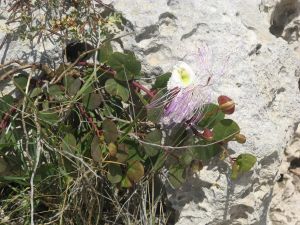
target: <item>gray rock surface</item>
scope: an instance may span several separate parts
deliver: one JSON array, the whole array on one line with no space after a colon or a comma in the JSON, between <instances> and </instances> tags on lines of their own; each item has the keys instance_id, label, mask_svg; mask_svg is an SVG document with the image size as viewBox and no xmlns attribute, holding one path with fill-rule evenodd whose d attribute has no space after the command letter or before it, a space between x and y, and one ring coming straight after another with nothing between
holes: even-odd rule
<instances>
[{"instance_id":1,"label":"gray rock surface","mask_svg":"<svg viewBox=\"0 0 300 225\"><path fill-rule=\"evenodd\" d=\"M180 1L176 0L163 0L159 1L147 0L134 1L130 0L117 0L111 1L114 7L121 12L128 22L130 28L135 31L135 36L129 36L122 39L124 48L133 50L143 62L145 73L151 77L170 70L178 60L183 60L192 65L196 71L201 65L192 57L187 57L196 51L204 43L213 51L212 66L214 71L226 64L226 74L215 81L212 87L213 102L219 94L224 94L233 98L237 104L236 113L232 116L239 124L243 132L247 137L247 143L243 145L229 145L236 153L249 152L258 157L258 163L252 172L246 174L236 181L230 181L228 167L225 162L213 162L205 167L197 176L191 178L181 189L169 192L170 200L175 208L180 212L178 224L208 224L212 225L223 224L272 224L272 217L269 221L268 211L272 196L274 184L277 179L278 170L284 150L293 138L295 124L299 123L300 103L298 84L300 73L299 56L297 50L292 47L290 39L284 37L289 27L295 20L293 14L298 12L296 1L280 1L236 0L217 0L213 1L197 0ZM228 54L231 58L226 61Z\"/></svg>"},{"instance_id":2,"label":"gray rock surface","mask_svg":"<svg viewBox=\"0 0 300 225\"><path fill-rule=\"evenodd\" d=\"M300 225L300 213L299 215L300 207L300 148L300 127L298 123L298 127L295 133L294 138L290 145L286 148L284 152L284 156L279 170L280 174L280 178L274 187L273 195L271 204L269 212L270 218L273 225Z\"/></svg>"}]
</instances>

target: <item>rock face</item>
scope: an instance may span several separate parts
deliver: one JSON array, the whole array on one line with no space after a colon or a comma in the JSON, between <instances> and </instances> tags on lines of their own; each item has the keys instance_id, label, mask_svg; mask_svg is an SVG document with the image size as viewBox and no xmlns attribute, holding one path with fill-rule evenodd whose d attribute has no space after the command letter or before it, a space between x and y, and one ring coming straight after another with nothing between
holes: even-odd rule
<instances>
[{"instance_id":1,"label":"rock face","mask_svg":"<svg viewBox=\"0 0 300 225\"><path fill-rule=\"evenodd\" d=\"M300 214L299 216L300 207L299 203L300 199L300 127L298 124L298 128L295 133L294 139L284 152L284 156L279 170L280 172L280 178L274 187L274 193L271 204L269 214L270 218L274 225L300 225Z\"/></svg>"},{"instance_id":2,"label":"rock face","mask_svg":"<svg viewBox=\"0 0 300 225\"><path fill-rule=\"evenodd\" d=\"M177 224L208 224L212 225L235 224L270 224L277 219L272 214L269 220L268 212L274 189L274 184L278 178L278 171L284 150L293 138L295 125L299 123L300 103L298 83L300 75L299 53L297 47L299 34L297 28L298 5L297 1L288 0L282 1L234 0L188 0L184 1L174 0L163 0L159 1L147 0L134 1L130 0L117 0L111 1L116 10L121 12L127 21L128 29L134 31L135 35L128 36L122 39L122 48L133 50L142 61L144 66L145 74L151 77L169 71L177 61L182 60L192 65L195 70L203 65L190 56L196 52L198 47L206 44L213 53L212 64L213 72L225 66L226 74L214 81L212 88L212 101L216 101L217 95L222 94L230 96L237 104L236 113L232 116L239 124L243 132L247 137L247 143L243 145L229 145L236 153L249 152L257 156L258 160L254 171L244 175L236 181L231 181L229 177L228 164L218 161L208 164L196 177L191 177L181 189L170 191L169 196L174 208L180 213Z\"/></svg>"}]
</instances>

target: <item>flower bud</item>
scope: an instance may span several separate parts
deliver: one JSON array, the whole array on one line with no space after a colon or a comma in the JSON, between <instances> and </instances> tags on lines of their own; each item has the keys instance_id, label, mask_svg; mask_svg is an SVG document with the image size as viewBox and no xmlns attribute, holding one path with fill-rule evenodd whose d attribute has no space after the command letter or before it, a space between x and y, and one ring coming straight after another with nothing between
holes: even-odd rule
<instances>
[{"instance_id":1,"label":"flower bud","mask_svg":"<svg viewBox=\"0 0 300 225\"><path fill-rule=\"evenodd\" d=\"M211 141L212 140L214 135L212 131L210 129L206 128L202 131L204 132L201 134L202 138L208 141Z\"/></svg>"},{"instance_id":2,"label":"flower bud","mask_svg":"<svg viewBox=\"0 0 300 225\"><path fill-rule=\"evenodd\" d=\"M198 172L203 169L203 165L201 161L199 160L193 160L191 163L190 167L192 172L194 173Z\"/></svg>"},{"instance_id":3,"label":"flower bud","mask_svg":"<svg viewBox=\"0 0 300 225\"><path fill-rule=\"evenodd\" d=\"M240 134L236 134L234 137L237 142L242 144L246 142L246 138L245 135L238 133Z\"/></svg>"},{"instance_id":4,"label":"flower bud","mask_svg":"<svg viewBox=\"0 0 300 225\"><path fill-rule=\"evenodd\" d=\"M223 113L228 114L232 114L234 112L235 108L235 104L233 100L226 96L221 95L221 96L218 97L218 101L219 107L223 112Z\"/></svg>"}]
</instances>

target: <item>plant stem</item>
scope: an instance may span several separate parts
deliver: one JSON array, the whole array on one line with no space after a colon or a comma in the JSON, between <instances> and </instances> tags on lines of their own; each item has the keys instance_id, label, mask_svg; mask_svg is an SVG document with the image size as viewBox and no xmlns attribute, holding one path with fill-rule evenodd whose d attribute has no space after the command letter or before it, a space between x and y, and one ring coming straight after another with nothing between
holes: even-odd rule
<instances>
[{"instance_id":1,"label":"plant stem","mask_svg":"<svg viewBox=\"0 0 300 225\"><path fill-rule=\"evenodd\" d=\"M154 96L154 94L148 89L139 83L135 81L130 82L132 83L132 85L144 91L149 97L153 98Z\"/></svg>"},{"instance_id":2,"label":"plant stem","mask_svg":"<svg viewBox=\"0 0 300 225\"><path fill-rule=\"evenodd\" d=\"M81 105L78 105L78 107L80 111L81 114L87 119L89 123L93 128L95 131L97 136L100 137L102 135L102 131L99 130L97 126L93 121L93 120L87 113Z\"/></svg>"},{"instance_id":3,"label":"plant stem","mask_svg":"<svg viewBox=\"0 0 300 225\"><path fill-rule=\"evenodd\" d=\"M233 165L235 163L235 159L231 157L227 149L221 144L218 145L221 147L221 148L225 153L229 159L230 160L230 164Z\"/></svg>"}]
</instances>

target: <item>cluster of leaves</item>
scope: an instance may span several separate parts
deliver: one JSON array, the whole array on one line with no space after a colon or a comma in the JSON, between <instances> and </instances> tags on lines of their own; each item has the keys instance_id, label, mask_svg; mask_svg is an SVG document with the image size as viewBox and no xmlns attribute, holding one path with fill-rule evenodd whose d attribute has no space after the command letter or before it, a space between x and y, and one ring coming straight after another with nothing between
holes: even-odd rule
<instances>
[{"instance_id":1,"label":"cluster of leaves","mask_svg":"<svg viewBox=\"0 0 300 225\"><path fill-rule=\"evenodd\" d=\"M104 201L110 202L98 204L98 208L104 211L103 204L107 207L107 215L111 217L114 206L117 215L121 206L115 207L115 202L106 200L114 195L115 189L129 188L140 182L144 184L151 169L151 164L153 160L148 157L143 146L135 139L130 136L137 131L145 135L154 124L148 126L144 106L148 100L133 86L133 81L139 78L141 74L141 64L136 59L133 53L125 53L113 52L110 43L104 43L98 55L99 59L97 65L84 62L77 66L61 64L57 70L52 71L48 69L33 66L31 71L15 74L13 81L16 88L16 99L9 94L0 98L0 174L1 188L12 187L12 190L24 190L28 189L34 166L38 161L38 166L35 174L34 181L39 194L35 196L36 209L45 208L54 213L61 210L60 206L67 198L76 206L71 197L62 197L68 193L76 193L68 189L78 185L86 175L93 178L88 187L96 185L93 189L106 196ZM24 214L29 218L29 201L25 205L23 200L18 204L8 204L6 208L13 218ZM83 207L89 213L86 217L95 219L100 216L87 207ZM32 77L33 70L41 70L38 76ZM40 150L40 158L36 155ZM48 196L53 196L50 202ZM82 224L89 224L84 220ZM7 194L16 194L12 191ZM100 219L105 220L105 215ZM98 183L102 183L98 189ZM66 219L66 213L62 213Z\"/></svg>"},{"instance_id":2,"label":"cluster of leaves","mask_svg":"<svg viewBox=\"0 0 300 225\"><path fill-rule=\"evenodd\" d=\"M6 3L7 5L4 9L6 14L8 11L10 14L8 19L6 22L7 28L6 32L17 35L19 38L31 40L35 39L39 41L41 39L52 39L52 35L56 38L63 38L68 37L68 39L87 40L95 39L94 35L100 30L101 34L101 37L114 35L120 31L122 22L121 16L117 13L113 13L111 8L100 1L82 0L58 1L60 0L11 0Z\"/></svg>"}]
</instances>

